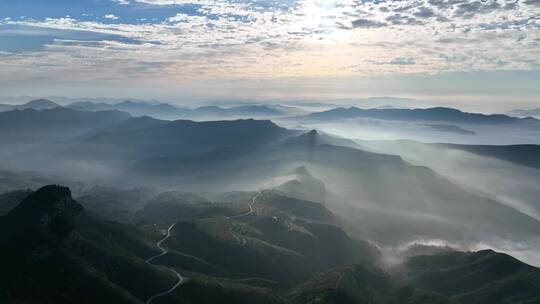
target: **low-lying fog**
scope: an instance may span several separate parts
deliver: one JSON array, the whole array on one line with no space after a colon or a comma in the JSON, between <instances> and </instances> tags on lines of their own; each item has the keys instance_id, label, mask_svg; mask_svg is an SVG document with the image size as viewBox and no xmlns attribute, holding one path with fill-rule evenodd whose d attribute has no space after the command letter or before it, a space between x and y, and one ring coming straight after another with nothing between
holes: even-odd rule
<instances>
[{"instance_id":1,"label":"low-lying fog","mask_svg":"<svg viewBox=\"0 0 540 304\"><path fill-rule=\"evenodd\" d=\"M352 119L336 122L322 122L306 121L284 120L279 122L288 127L306 129L316 129L341 136L353 139L372 140L393 140L406 139L424 142L441 143L474 144L499 145L522 144L540 144L540 129L531 127L529 128L505 125L457 124L451 123L390 121L386 120L370 119Z\"/></svg>"},{"instance_id":2,"label":"low-lying fog","mask_svg":"<svg viewBox=\"0 0 540 304\"><path fill-rule=\"evenodd\" d=\"M306 129L314 128L358 141L359 149L401 156L406 162L396 157L381 157L362 152L313 149L313 155L306 160L298 160L299 151L286 151L254 153L248 149L230 159L227 150L192 158L163 159L160 167L147 175L133 173L134 164L125 161L131 152L120 146L101 146L92 144L68 143L61 141L34 146L14 144L0 152L4 161L0 166L0 170L41 172L42 178L35 178L35 173L22 173L15 178L19 185L32 188L39 184L54 182L87 189L95 185L102 185L125 188L140 186L197 193L209 197L228 191L246 190L251 191L269 188L288 189L280 186L299 177L291 170L304 165L313 179L306 181L317 187L294 191L306 198L320 201L343 219L343 224L352 235L372 242L388 253L389 261L399 258L399 251L409 244L439 244L465 250L475 250L489 248L508 253L531 264L540 266L540 170L530 167L445 147L392 140L405 138L429 142L445 142L483 144L540 143L540 133L534 129L524 132L510 127L477 125L455 126L369 120L348 121L339 123L307 124L287 120L283 126ZM177 159L182 176L169 176L159 168L168 169ZM13 176L0 174L2 180L13 180ZM151 150L146 154L155 157Z\"/></svg>"}]
</instances>

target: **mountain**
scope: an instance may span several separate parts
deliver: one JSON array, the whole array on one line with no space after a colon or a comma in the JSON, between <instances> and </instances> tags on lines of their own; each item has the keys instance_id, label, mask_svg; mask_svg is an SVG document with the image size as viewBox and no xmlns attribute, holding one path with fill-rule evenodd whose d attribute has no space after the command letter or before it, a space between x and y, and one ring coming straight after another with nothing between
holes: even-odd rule
<instances>
[{"instance_id":1,"label":"mountain","mask_svg":"<svg viewBox=\"0 0 540 304\"><path fill-rule=\"evenodd\" d=\"M468 130L455 125L434 124L421 124L419 125L424 126L436 131L441 132L452 133L466 135L476 135L478 134L474 131Z\"/></svg>"},{"instance_id":2,"label":"mountain","mask_svg":"<svg viewBox=\"0 0 540 304\"><path fill-rule=\"evenodd\" d=\"M474 252L442 251L428 255L419 255L408 258L403 264L396 265L389 273L365 264L339 267L320 274L294 288L286 297L293 303L374 303L389 304L408 303L413 304L424 303L428 304L441 303L476 303L480 304L535 303L539 300L540 269L525 264L507 255L488 250Z\"/></svg>"},{"instance_id":3,"label":"mountain","mask_svg":"<svg viewBox=\"0 0 540 304\"><path fill-rule=\"evenodd\" d=\"M53 185L44 187L29 195L4 217L0 217L0 228L5 232L0 235L0 248L2 252L0 280L0 302L21 303L94 303L101 302L130 303L140 303L161 290L167 290L174 280L169 273L145 263L143 259L154 254L154 249L148 247L141 237L135 230L89 217L81 205L74 201L68 188Z\"/></svg>"},{"instance_id":4,"label":"mountain","mask_svg":"<svg viewBox=\"0 0 540 304\"><path fill-rule=\"evenodd\" d=\"M535 108L537 109L526 109L528 110L521 109L510 111L508 114L512 116L521 117L536 117L536 118L540 117L540 108Z\"/></svg>"},{"instance_id":5,"label":"mountain","mask_svg":"<svg viewBox=\"0 0 540 304\"><path fill-rule=\"evenodd\" d=\"M261 105L247 105L243 106L239 106L230 108L226 108L215 106L208 106L200 107L192 111L192 112L195 117L199 116L222 117L232 117L237 116L242 117L246 117L275 116L282 115L282 112L276 109L267 106Z\"/></svg>"},{"instance_id":6,"label":"mountain","mask_svg":"<svg viewBox=\"0 0 540 304\"><path fill-rule=\"evenodd\" d=\"M136 213L140 211L143 207L157 195L155 190L145 188L123 189L117 189L112 187L98 186L93 187L84 191L77 196L77 201L87 210L96 214L105 219L116 221L122 223L131 223L134 219Z\"/></svg>"},{"instance_id":7,"label":"mountain","mask_svg":"<svg viewBox=\"0 0 540 304\"><path fill-rule=\"evenodd\" d=\"M143 116L139 117L135 117L124 120L117 123L93 130L87 134L85 134L85 138L88 138L94 135L101 133L108 133L123 132L140 130L153 127L162 126L170 123L170 121L157 119L147 116Z\"/></svg>"},{"instance_id":8,"label":"mountain","mask_svg":"<svg viewBox=\"0 0 540 304\"><path fill-rule=\"evenodd\" d=\"M16 110L22 110L31 109L40 111L41 110L45 110L57 108L57 107L61 107L61 105L46 99L35 99L23 104L17 105L12 105L0 104L0 112L4 112Z\"/></svg>"},{"instance_id":9,"label":"mountain","mask_svg":"<svg viewBox=\"0 0 540 304\"><path fill-rule=\"evenodd\" d=\"M291 144L300 143L306 143L312 145L318 145L325 144L337 146L341 146L355 148L361 147L353 141L348 139L335 136L328 135L320 132L316 130L312 130L296 137L293 137L287 140L287 143Z\"/></svg>"},{"instance_id":10,"label":"mountain","mask_svg":"<svg viewBox=\"0 0 540 304\"><path fill-rule=\"evenodd\" d=\"M244 199L236 199L231 202L211 203L192 195L168 195L161 197L150 203L141 211L139 224L145 231L155 226L166 226L176 222L169 245L171 249L171 254L165 255L160 261L179 268L209 275L225 276L238 279L259 278L274 281L283 286L291 282L296 282L327 268L345 263L364 262L374 263L381 253L367 242L351 238L340 227L333 224L335 216L323 206L318 203L291 198L274 191L263 191L259 193L248 193Z\"/></svg>"},{"instance_id":11,"label":"mountain","mask_svg":"<svg viewBox=\"0 0 540 304\"><path fill-rule=\"evenodd\" d=\"M166 291L170 291L153 300L168 303L239 303L298 304L302 303L355 304L369 303L386 304L455 304L476 303L483 304L536 303L540 298L540 270L507 255L490 250L466 252L443 248L417 246L407 252L405 260L391 265L381 264L382 253L368 242L352 237L340 227L341 220L320 203L292 198L273 190L230 193L228 201L210 201L194 194L171 191L148 198L149 191L129 190L123 191L102 187L91 189L95 200L104 202L95 206L96 210L106 208L111 196L147 200L144 207L137 212L136 219L129 225L103 220L99 212L94 215L72 198L70 188L52 185L20 196L21 202L4 216L0 216L0 249L3 254L0 260L0 302L15 303L142 303ZM161 252L149 245L159 241ZM182 278L177 286L173 270Z\"/></svg>"},{"instance_id":12,"label":"mountain","mask_svg":"<svg viewBox=\"0 0 540 304\"><path fill-rule=\"evenodd\" d=\"M211 202L207 199L191 193L184 193L176 191L168 191L160 194L155 197L150 201L145 204L143 208L137 212L135 220L139 225L145 223L170 223L187 219L191 219L197 215L203 213L205 209L211 207Z\"/></svg>"},{"instance_id":13,"label":"mountain","mask_svg":"<svg viewBox=\"0 0 540 304\"><path fill-rule=\"evenodd\" d=\"M29 109L40 110L46 110L55 109L53 108L61 107L60 105L56 103L46 99L35 99L37 100L33 100L21 105L15 106L16 109L23 110Z\"/></svg>"},{"instance_id":14,"label":"mountain","mask_svg":"<svg viewBox=\"0 0 540 304\"><path fill-rule=\"evenodd\" d=\"M173 119L177 119L183 113L183 109L165 103L155 104L150 104L142 102L135 102L128 100L120 103L113 106L115 109L129 113L134 116L149 116L157 118Z\"/></svg>"},{"instance_id":15,"label":"mountain","mask_svg":"<svg viewBox=\"0 0 540 304\"><path fill-rule=\"evenodd\" d=\"M526 121L522 119L500 114L489 115L463 112L456 109L440 107L421 109L362 109L354 107L348 108L337 108L326 111L313 113L307 116L306 119L317 120L335 120L357 118L369 118L385 120L411 121L434 122L462 123L467 124L514 124ZM540 123L536 120L533 122L537 125Z\"/></svg>"},{"instance_id":16,"label":"mountain","mask_svg":"<svg viewBox=\"0 0 540 304\"><path fill-rule=\"evenodd\" d=\"M432 149L431 153L437 153L437 148L439 151L462 151L467 152L481 156L497 159L526 167L530 167L540 169L540 145L531 144L509 145L469 145L441 143L424 143L407 140L397 140L395 141L389 140L387 141L358 141L362 146L367 147L375 151L380 151L393 154L402 154L409 158L414 154L419 155L427 149Z\"/></svg>"},{"instance_id":17,"label":"mountain","mask_svg":"<svg viewBox=\"0 0 540 304\"><path fill-rule=\"evenodd\" d=\"M14 109L14 106L5 104L0 104L0 112L4 112L11 111Z\"/></svg>"},{"instance_id":18,"label":"mountain","mask_svg":"<svg viewBox=\"0 0 540 304\"><path fill-rule=\"evenodd\" d=\"M540 170L540 145L502 145L498 146L490 145L469 145L447 144L436 144L439 146L446 148L465 151L484 156L491 157L502 160L507 161L527 167L532 167Z\"/></svg>"},{"instance_id":19,"label":"mountain","mask_svg":"<svg viewBox=\"0 0 540 304\"><path fill-rule=\"evenodd\" d=\"M144 157L199 153L222 147L251 147L261 145L280 139L295 133L289 130L279 127L270 121L259 121L251 119L247 120L198 122L181 120L165 123L157 122L147 128L133 129L123 129L100 132L84 140L85 144L120 146L131 151L137 151L139 155Z\"/></svg>"},{"instance_id":20,"label":"mountain","mask_svg":"<svg viewBox=\"0 0 540 304\"><path fill-rule=\"evenodd\" d=\"M288 194L291 197L324 203L326 201L327 191L324 182L312 175L306 166L299 166L293 170L290 175L285 176L290 179L274 188Z\"/></svg>"},{"instance_id":21,"label":"mountain","mask_svg":"<svg viewBox=\"0 0 540 304\"><path fill-rule=\"evenodd\" d=\"M69 108L80 111L94 112L103 111L108 111L113 110L116 108L112 105L107 103L101 102L82 101L78 102L74 102L66 106Z\"/></svg>"},{"instance_id":22,"label":"mountain","mask_svg":"<svg viewBox=\"0 0 540 304\"><path fill-rule=\"evenodd\" d=\"M83 112L61 107L39 111L34 109L18 110L0 113L0 139L8 144L12 142L35 141L62 140L72 137L79 136L93 129L108 126L130 118L128 114L117 111L89 112Z\"/></svg>"},{"instance_id":23,"label":"mountain","mask_svg":"<svg viewBox=\"0 0 540 304\"><path fill-rule=\"evenodd\" d=\"M478 145L428 144L412 141L360 141L361 145L377 152L397 154L411 162L428 167L452 180L453 182L482 196L490 197L540 221L540 205L537 198L540 194L540 190L537 185L540 181L540 174L538 160L540 156L539 145L504 145L500 146Z\"/></svg>"},{"instance_id":24,"label":"mountain","mask_svg":"<svg viewBox=\"0 0 540 304\"><path fill-rule=\"evenodd\" d=\"M366 303L389 304L457 304L457 303L440 295L419 289L407 286L401 286L390 276L379 269L366 265L352 265L335 268L322 273L293 289L287 296L290 303L298 304L307 303L336 304L357 304Z\"/></svg>"},{"instance_id":25,"label":"mountain","mask_svg":"<svg viewBox=\"0 0 540 304\"><path fill-rule=\"evenodd\" d=\"M30 190L17 190L13 191L0 194L0 216L7 214L10 211L18 205L18 203L32 193Z\"/></svg>"},{"instance_id":26,"label":"mountain","mask_svg":"<svg viewBox=\"0 0 540 304\"><path fill-rule=\"evenodd\" d=\"M484 197L447 179L426 167L411 165L398 156L370 152L348 147L320 144L313 140L313 131L270 144L256 147L219 148L203 154L150 158L138 162L134 169L136 173L163 184L180 185L193 191L207 189L224 192L232 188L259 187L275 177L287 176L292 168L305 165L311 174L324 182L326 193L325 202L332 202L328 206L334 212L351 221L350 225L362 238L380 240L387 244L415 241L418 237L475 242L489 236L497 236L514 240L538 240L539 221L494 199ZM503 218L512 225L501 227L499 218ZM381 223L392 223L388 226L381 226Z\"/></svg>"},{"instance_id":27,"label":"mountain","mask_svg":"<svg viewBox=\"0 0 540 304\"><path fill-rule=\"evenodd\" d=\"M405 281L409 284L425 290L429 290L448 297L459 303L476 303L480 304L497 303L538 303L540 299L540 269L526 264L510 256L489 250L474 252L449 252L432 255L415 256L408 259L404 265L405 273Z\"/></svg>"},{"instance_id":28,"label":"mountain","mask_svg":"<svg viewBox=\"0 0 540 304\"><path fill-rule=\"evenodd\" d=\"M170 120L186 119L193 120L215 120L247 118L268 117L283 115L283 112L277 107L273 107L262 105L245 105L227 108L216 106L205 106L193 109L184 108L165 103L154 104L127 100L120 103L114 104L86 102L77 102L66 106L75 110L96 112L94 111L117 110L126 112L133 116L149 116L154 118Z\"/></svg>"},{"instance_id":29,"label":"mountain","mask_svg":"<svg viewBox=\"0 0 540 304\"><path fill-rule=\"evenodd\" d=\"M110 103L100 102L84 101L71 103L67 107L75 110L91 112L116 110L128 113L134 117L148 116L160 119L174 120L185 116L187 109L178 107L165 103L156 104L136 101L126 100L119 103Z\"/></svg>"}]
</instances>

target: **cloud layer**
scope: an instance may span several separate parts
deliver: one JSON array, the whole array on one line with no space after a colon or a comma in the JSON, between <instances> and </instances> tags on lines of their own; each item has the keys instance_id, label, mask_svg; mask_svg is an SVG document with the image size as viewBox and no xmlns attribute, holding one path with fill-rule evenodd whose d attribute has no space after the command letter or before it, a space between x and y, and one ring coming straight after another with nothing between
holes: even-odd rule
<instances>
[{"instance_id":1,"label":"cloud layer","mask_svg":"<svg viewBox=\"0 0 540 304\"><path fill-rule=\"evenodd\" d=\"M52 1L47 10L36 9L37 0L22 0L20 4L0 4L0 54L0 82L29 81L43 78L70 82L79 75L88 81L123 82L127 77L174 82L190 80L273 79L287 77L339 77L420 73L427 74L459 72L519 70L539 70L540 63L540 2L535 0L404 0L400 1L320 0L111 0L90 1L79 0L67 5L61 1Z\"/></svg>"}]
</instances>

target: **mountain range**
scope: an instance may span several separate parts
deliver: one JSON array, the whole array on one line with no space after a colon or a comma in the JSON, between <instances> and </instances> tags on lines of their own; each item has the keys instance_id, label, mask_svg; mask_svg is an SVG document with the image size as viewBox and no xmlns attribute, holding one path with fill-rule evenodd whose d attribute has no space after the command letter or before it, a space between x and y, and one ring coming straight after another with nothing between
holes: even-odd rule
<instances>
[{"instance_id":1,"label":"mountain range","mask_svg":"<svg viewBox=\"0 0 540 304\"><path fill-rule=\"evenodd\" d=\"M65 107L79 111L90 112L109 111L116 110L128 113L135 117L148 116L159 119L172 120L182 119L203 120L250 118L277 118L286 116L295 117L300 120L333 121L342 119L365 118L402 121L439 122L462 124L512 124L519 123L538 126L538 121L534 118L537 114L535 109L531 110L517 110L509 112L508 115L496 114L491 115L465 112L456 109L443 107L425 108L402 108L390 107L360 108L352 106L348 108L338 107L318 112L309 113L294 106L249 104L230 107L224 107L212 105L195 108L180 107L166 103L154 103L126 100L118 103L114 103L87 101L77 101L66 105ZM38 110L53 109L62 105L46 99L36 99L20 105L0 105L0 112L30 109ZM453 128L454 126L446 124L445 128Z\"/></svg>"},{"instance_id":2,"label":"mountain range","mask_svg":"<svg viewBox=\"0 0 540 304\"><path fill-rule=\"evenodd\" d=\"M28 110L26 109L42 110L53 109L61 106L61 105L46 99L35 99L23 104L17 105L12 105L0 104L0 112L5 112L15 110Z\"/></svg>"},{"instance_id":3,"label":"mountain range","mask_svg":"<svg viewBox=\"0 0 540 304\"><path fill-rule=\"evenodd\" d=\"M51 138L51 132L56 140L6 156L8 166L45 173L57 172L59 168L88 182L98 178L112 185L170 187L216 194L232 189L257 188L271 180L287 174L293 168L305 166L331 190L334 212L355 214L363 222L358 231L365 238L385 239L388 243L412 241L415 235L457 240L464 238L476 241L488 234L518 240L534 236L540 225L538 221L501 203L496 199L479 195L425 167L414 166L397 156L370 152L350 140L333 137L316 131L303 132L282 128L269 121L247 120L199 122L181 120L164 121L146 117L132 118L125 113L112 111L96 112L82 112L58 107L52 110L37 111L31 110L0 113L0 123L6 133L33 134L42 132L41 139ZM391 235L379 228L378 221L394 222L395 228ZM27 113L36 117L31 122L21 119L1 120ZM56 130L61 126L68 126L76 136L70 137ZM408 219L411 212L425 215L413 225ZM513 224L504 229L497 224L501 216ZM523 147L531 159L535 156L535 146ZM431 217L443 216L451 221L440 222ZM470 229L465 237L461 230ZM18 141L28 140L23 136L19 136ZM522 154L516 158L526 161ZM4 142L9 142L9 137L4 137ZM385 208L394 212L384 212Z\"/></svg>"},{"instance_id":4,"label":"mountain range","mask_svg":"<svg viewBox=\"0 0 540 304\"><path fill-rule=\"evenodd\" d=\"M534 303L540 300L540 269L525 263L536 264L535 252L540 246L540 218L535 217L533 201L527 210L518 205L517 189L534 194L520 177L536 181L538 146L475 146L394 141L355 141L315 130L287 129L269 120L246 119L209 121L163 120L147 116L135 117L119 110L83 111L65 107L39 110L31 109L0 112L0 139L3 145L0 178L0 235L0 302L27 303L145 303L401 303ZM480 181L459 179L474 170L495 170L501 175L509 166L518 188L504 187L506 193L488 192ZM501 124L509 118L450 113L480 120L479 125ZM499 183L494 174L487 174L486 184ZM444 171L455 162L460 165L458 172ZM507 254L516 253L524 262ZM423 115L413 114L415 121Z\"/></svg>"},{"instance_id":5,"label":"mountain range","mask_svg":"<svg viewBox=\"0 0 540 304\"><path fill-rule=\"evenodd\" d=\"M536 108L534 109L521 109L515 110L508 112L508 114L513 116L520 117L536 117L536 118L540 117L540 108Z\"/></svg>"},{"instance_id":6,"label":"mountain range","mask_svg":"<svg viewBox=\"0 0 540 304\"><path fill-rule=\"evenodd\" d=\"M278 109L262 105L249 105L226 108L217 106L205 106L193 109L177 107L166 103L154 104L145 103L126 100L126 101L116 104L85 102L79 102L67 105L67 107L82 111L92 111L117 110L126 112L135 117L146 116L162 119L174 120L179 119L191 119L198 120L211 119L244 118L271 117L280 116L284 114Z\"/></svg>"},{"instance_id":7,"label":"mountain range","mask_svg":"<svg viewBox=\"0 0 540 304\"><path fill-rule=\"evenodd\" d=\"M403 261L389 267L382 263L380 251L365 241L352 238L340 228L336 217L319 203L290 198L279 192L267 190L256 193L239 193L226 195L229 199L218 203L188 193L168 192L147 197L141 206L124 206L140 210L126 225L105 220L99 215L86 209L87 200L73 200L69 188L51 185L23 195L7 214L0 217L0 228L7 233L0 235L0 248L4 254L0 264L3 270L0 276L0 301L15 303L94 303L98 301L121 303L140 303L154 299L160 302L215 303L222 300L231 303L367 303L481 303L534 303L540 299L540 269L528 265L506 255L489 250L474 252L463 252L442 248L416 249L407 254ZM162 229L167 227L170 234L163 246L168 249L161 256L151 244L162 238ZM107 189L93 189L94 194ZM180 281L171 274L179 273Z\"/></svg>"},{"instance_id":8,"label":"mountain range","mask_svg":"<svg viewBox=\"0 0 540 304\"><path fill-rule=\"evenodd\" d=\"M115 110L125 112L135 117L148 116L160 119L174 120L181 119L193 119L197 120L212 119L250 118L265 117L275 117L284 115L285 110L294 110L294 108L280 106L250 105L243 105L231 107L209 106L204 106L192 109L188 108L175 106L167 103L149 103L137 101L126 100L119 103L112 103L85 101L80 101L68 104L63 107L79 111L88 112L111 111ZM38 110L55 109L53 108L62 107L61 105L46 99L36 99L20 105L0 105L0 112L31 109Z\"/></svg>"},{"instance_id":9,"label":"mountain range","mask_svg":"<svg viewBox=\"0 0 540 304\"><path fill-rule=\"evenodd\" d=\"M457 109L440 107L421 109L362 109L355 107L347 108L336 108L326 111L309 114L306 119L317 120L335 120L361 118L368 118L386 120L409 121L436 122L461 123L466 124L505 124L528 123L533 123L537 126L540 125L538 120L530 117L522 118L517 118L501 114L495 114L491 115L463 112Z\"/></svg>"}]
</instances>

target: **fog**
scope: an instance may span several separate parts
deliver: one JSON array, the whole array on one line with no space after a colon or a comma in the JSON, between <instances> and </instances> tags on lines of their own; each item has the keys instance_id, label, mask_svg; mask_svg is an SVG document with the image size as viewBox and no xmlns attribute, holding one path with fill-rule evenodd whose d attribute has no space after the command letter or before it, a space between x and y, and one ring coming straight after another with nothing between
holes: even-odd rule
<instances>
[{"instance_id":1,"label":"fog","mask_svg":"<svg viewBox=\"0 0 540 304\"><path fill-rule=\"evenodd\" d=\"M436 145L424 145L419 143L398 141L361 141L362 145L375 151L400 155L406 160L413 164L426 166L477 193L491 197L540 221L540 187L540 169L518 165L505 161L468 152Z\"/></svg>"},{"instance_id":2,"label":"fog","mask_svg":"<svg viewBox=\"0 0 540 304\"><path fill-rule=\"evenodd\" d=\"M22 136L16 140L4 133L0 169L12 173L4 175L5 191L23 188L35 189L45 183L59 183L73 186L75 193L81 193L97 185L127 189L146 186L156 191L173 190L196 193L206 197L215 197L225 192L275 189L300 198L319 202L338 215L350 236L367 240L385 252L388 261L399 261L405 248L413 244L442 245L462 250L476 250L489 248L508 253L534 265L540 265L540 188L540 170L448 147L393 140L403 138L412 138L428 142L489 143L533 142L534 130L517 136L514 128L482 126L460 126L453 128L421 124L372 120L317 124L288 120L283 122L284 126L305 129L315 128L358 141L357 149L348 148L350 143L334 139L333 145L325 145L320 134L285 133L282 137L270 137L257 144L244 144L245 139L234 134L227 138L220 138L225 144L213 145L200 137L213 135L206 128L203 133L189 134L148 133L153 135L140 137L144 129L136 129L129 134L108 129L99 137L92 137L86 128L72 128L58 132L54 129L33 132L30 140ZM192 140L183 142L183 136ZM475 131L473 136L465 130Z\"/></svg>"},{"instance_id":3,"label":"fog","mask_svg":"<svg viewBox=\"0 0 540 304\"><path fill-rule=\"evenodd\" d=\"M424 142L437 143L445 142L443 143L499 145L522 144L540 144L540 129L531 127L500 125L493 125L442 123L409 122L372 119L348 119L335 122L326 122L287 120L281 121L285 126L307 129L318 129L333 134L353 139L370 140L395 140L406 139Z\"/></svg>"}]
</instances>

